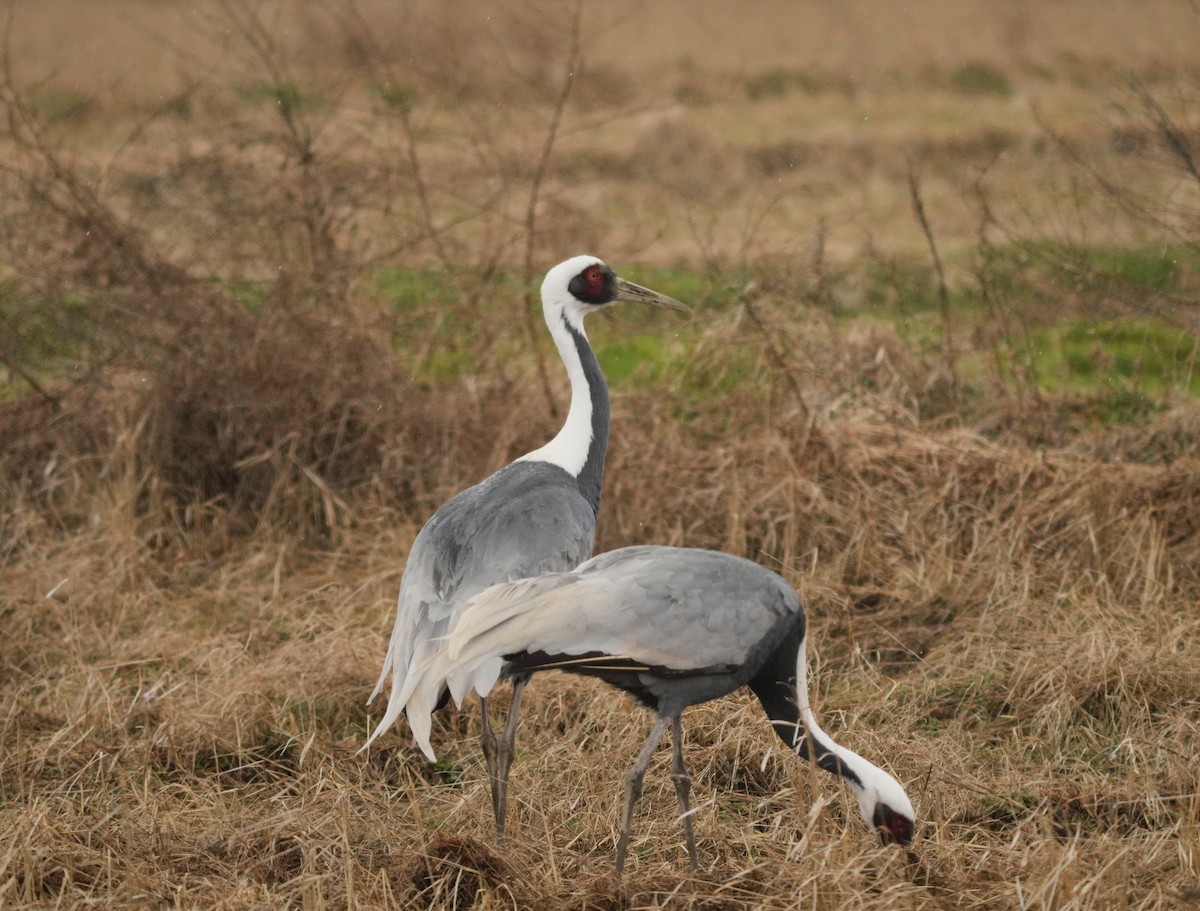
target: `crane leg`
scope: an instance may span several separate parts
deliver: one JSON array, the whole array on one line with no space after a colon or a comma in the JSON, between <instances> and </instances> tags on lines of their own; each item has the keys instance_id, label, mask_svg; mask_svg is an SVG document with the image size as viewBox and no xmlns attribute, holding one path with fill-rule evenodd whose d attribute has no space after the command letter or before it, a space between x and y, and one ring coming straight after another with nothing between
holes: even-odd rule
<instances>
[{"instance_id":1,"label":"crane leg","mask_svg":"<svg viewBox=\"0 0 1200 911\"><path fill-rule=\"evenodd\" d=\"M512 697L502 736L498 739L492 728L486 697L480 697L481 715L481 744L492 792L493 807L498 841L503 842L505 833L509 772L514 755L519 716L519 703L528 678L515 680Z\"/></svg>"},{"instance_id":2,"label":"crane leg","mask_svg":"<svg viewBox=\"0 0 1200 911\"><path fill-rule=\"evenodd\" d=\"M689 801L691 778L687 771L682 752L682 734L681 717L677 715L672 720L673 744L672 776L681 812L681 820L692 871L698 871L698 859Z\"/></svg>"},{"instance_id":3,"label":"crane leg","mask_svg":"<svg viewBox=\"0 0 1200 911\"><path fill-rule=\"evenodd\" d=\"M625 775L625 799L617 848L616 865L616 875L619 880L622 873L627 853L632 823L632 814L634 805L641 795L643 780L653 755L667 728L671 723L671 718L661 717L656 722L633 766Z\"/></svg>"},{"instance_id":4,"label":"crane leg","mask_svg":"<svg viewBox=\"0 0 1200 911\"><path fill-rule=\"evenodd\" d=\"M496 786L499 743L492 729L488 707L487 697L479 697L481 716L481 728L480 743L493 793L493 805L495 811L496 803Z\"/></svg>"},{"instance_id":5,"label":"crane leg","mask_svg":"<svg viewBox=\"0 0 1200 911\"><path fill-rule=\"evenodd\" d=\"M528 681L528 677L515 680L502 739L499 743L496 766L492 779L493 803L498 841L503 841L505 832L508 790L508 781L511 764L515 756L516 738L519 719L519 706L523 691Z\"/></svg>"}]
</instances>

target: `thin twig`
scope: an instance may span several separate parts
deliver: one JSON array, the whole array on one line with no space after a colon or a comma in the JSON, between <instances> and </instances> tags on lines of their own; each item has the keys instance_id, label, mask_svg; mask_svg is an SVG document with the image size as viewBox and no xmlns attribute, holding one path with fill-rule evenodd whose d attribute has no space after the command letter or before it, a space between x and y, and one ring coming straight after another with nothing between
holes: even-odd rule
<instances>
[{"instance_id":1,"label":"thin twig","mask_svg":"<svg viewBox=\"0 0 1200 911\"><path fill-rule=\"evenodd\" d=\"M276 100L275 109L285 130L284 145L300 168L300 191L302 195L302 220L308 245L312 281L330 303L343 290L337 279L348 272L341 247L336 237L334 211L328 182L324 177L324 167L316 151L316 136L300 104L290 102L296 90L294 81L288 78L280 61L281 54L271 33L255 10L241 8L231 0L221 0L220 7L264 69Z\"/></svg>"},{"instance_id":2,"label":"thin twig","mask_svg":"<svg viewBox=\"0 0 1200 911\"><path fill-rule=\"evenodd\" d=\"M370 48L370 65L382 73L381 82L390 90L397 93L397 104L393 105L397 112L404 144L404 150L411 173L414 188L423 223L423 236L431 241L438 257L445 266L451 263L442 235L444 231L436 226L431 200L430 189L424 171L416 133L412 118L412 107L399 93L400 80L388 64L375 38L375 31L367 21L355 0L345 0L345 7L356 28L356 40Z\"/></svg>"},{"instance_id":3,"label":"thin twig","mask_svg":"<svg viewBox=\"0 0 1200 911\"><path fill-rule=\"evenodd\" d=\"M536 361L539 375L552 417L558 417L558 408L553 396L545 360L537 341L536 299L532 289L534 274L533 264L536 239L537 211L541 190L550 162L562 119L582 57L581 40L582 0L576 0L572 16L571 35L564 76L543 143L540 155L531 180L525 218L525 245L523 269L523 283L526 290L525 324L530 350L536 352Z\"/></svg>"},{"instance_id":4,"label":"thin twig","mask_svg":"<svg viewBox=\"0 0 1200 911\"><path fill-rule=\"evenodd\" d=\"M943 266L931 227L927 217L918 181L912 161L908 161L908 185L915 216L928 244L938 284L938 294L942 323L943 360L950 375L952 393L955 403L959 398L959 383L956 370L951 318L951 305Z\"/></svg>"},{"instance_id":5,"label":"thin twig","mask_svg":"<svg viewBox=\"0 0 1200 911\"><path fill-rule=\"evenodd\" d=\"M1191 177L1200 185L1200 169L1188 138L1156 99L1143 82L1135 77L1131 82L1132 90L1151 117L1154 125L1160 137L1169 150L1176 156Z\"/></svg>"},{"instance_id":6,"label":"thin twig","mask_svg":"<svg viewBox=\"0 0 1200 911\"><path fill-rule=\"evenodd\" d=\"M55 185L65 191L70 204L58 201L49 190L45 194L45 202L67 219L77 224L87 237L103 245L130 271L141 275L151 286L152 294L161 295L168 285L189 283L191 278L184 270L148 251L136 228L102 201L95 187L88 184L65 162L51 145L36 117L32 114L20 92L11 69L11 54L5 53L2 82L0 86L0 99L7 111L10 137L20 149L31 152L52 176ZM30 187L38 187L39 177L18 167L0 165L15 174Z\"/></svg>"},{"instance_id":7,"label":"thin twig","mask_svg":"<svg viewBox=\"0 0 1200 911\"><path fill-rule=\"evenodd\" d=\"M806 450L815 424L815 415L811 410L787 360L785 353L779 347L777 343L779 332L768 326L760 316L748 297L744 297L742 301L744 311L763 337L768 355L779 372L783 374L801 410L801 418L804 428L802 437L796 451L797 457Z\"/></svg>"}]
</instances>

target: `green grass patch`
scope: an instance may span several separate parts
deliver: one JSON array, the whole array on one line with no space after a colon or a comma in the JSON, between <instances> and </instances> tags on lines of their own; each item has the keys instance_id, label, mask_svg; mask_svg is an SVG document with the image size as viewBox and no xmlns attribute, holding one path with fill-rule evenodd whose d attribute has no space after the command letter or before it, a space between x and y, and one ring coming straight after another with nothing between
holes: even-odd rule
<instances>
[{"instance_id":1,"label":"green grass patch","mask_svg":"<svg viewBox=\"0 0 1200 911\"><path fill-rule=\"evenodd\" d=\"M467 312L463 306L472 278L433 268L384 268L374 275L374 292L389 302L405 317L405 326L394 341L400 351L423 347L422 361L414 366L421 380L446 381L477 368L478 354L474 347L487 320L504 319L515 327L524 317L522 312L526 291L521 277L514 274L495 275L473 311ZM641 381L656 381L666 375L680 356L680 332L687 332L687 317L632 302L623 302L615 309L587 320L587 331L609 382L619 384L637 375ZM665 268L645 269L620 269L627 279L678 299L693 307L724 306L737 294L733 284L685 270ZM519 338L511 355L519 359L526 340L522 330L498 333L493 344L507 344ZM539 333L543 333L540 310L536 315Z\"/></svg>"},{"instance_id":2,"label":"green grass patch","mask_svg":"<svg viewBox=\"0 0 1200 911\"><path fill-rule=\"evenodd\" d=\"M469 345L448 345L436 346L428 355L423 362L417 365L416 376L417 381L444 382L479 371L479 361Z\"/></svg>"},{"instance_id":3,"label":"green grass patch","mask_svg":"<svg viewBox=\"0 0 1200 911\"><path fill-rule=\"evenodd\" d=\"M889 259L884 261L874 260L865 265L862 298L863 307L872 311L899 313L930 313L940 310L939 294L935 272L931 265L913 260Z\"/></svg>"},{"instance_id":4,"label":"green grass patch","mask_svg":"<svg viewBox=\"0 0 1200 911\"><path fill-rule=\"evenodd\" d=\"M401 356L409 356L414 379L419 382L440 382L449 381L478 369L479 357L476 347L484 321L498 317L490 302L503 295L508 307L504 317L514 322L521 319L519 298L494 289L485 291L475 312L465 314L463 306L463 282L459 276L442 269L389 267L376 272L373 283L374 293L389 302L401 319L392 343Z\"/></svg>"},{"instance_id":5,"label":"green grass patch","mask_svg":"<svg viewBox=\"0 0 1200 911\"><path fill-rule=\"evenodd\" d=\"M1060 317L1065 297L1078 312L1093 298L1106 299L1147 292L1182 295L1190 292L1187 283L1200 257L1186 249L1137 247L1117 248L1024 243L995 252L987 273L993 305L987 307L975 282L968 280L950 288L950 319L957 350L960 378L978 377L989 371L982 363L997 363L1007 372L1014 357L1043 392L1076 391L1089 397L1095 420L1103 423L1142 422L1163 409L1170 394L1200 398L1196 336L1152 318L1093 319L1083 316ZM914 351L937 355L944 329L936 275L932 267L918 258L874 260L863 265L858 305L845 307L838 316L843 323L865 318L887 321ZM985 339L1000 329L1009 342L994 352L986 341L966 345L981 330Z\"/></svg>"},{"instance_id":6,"label":"green grass patch","mask_svg":"<svg viewBox=\"0 0 1200 911\"><path fill-rule=\"evenodd\" d=\"M44 88L32 92L24 98L25 104L32 113L46 122L56 124L79 125L95 110L95 102L89 97L79 92L62 88Z\"/></svg>"},{"instance_id":7,"label":"green grass patch","mask_svg":"<svg viewBox=\"0 0 1200 911\"><path fill-rule=\"evenodd\" d=\"M1018 355L1027 373L1036 378L1038 387L1048 393L1067 392L1083 396L1072 403L1072 415L1103 426L1142 425L1168 407L1172 398L1182 395L1200 399L1200 381L1196 369L1197 342L1192 335L1150 319L1092 320L1073 318L1030 332L1029 343ZM1008 370L1009 352L999 354L1004 370Z\"/></svg>"},{"instance_id":8,"label":"green grass patch","mask_svg":"<svg viewBox=\"0 0 1200 911\"><path fill-rule=\"evenodd\" d=\"M1164 292L1170 292L1178 289L1180 276L1180 259L1183 252L1166 249L1127 248L1118 250L1092 249L1076 249L1069 251L1073 256L1075 262L1082 265L1088 270L1089 276L1101 290L1108 291L1118 289L1121 284L1130 284L1142 288Z\"/></svg>"},{"instance_id":9,"label":"green grass patch","mask_svg":"<svg viewBox=\"0 0 1200 911\"><path fill-rule=\"evenodd\" d=\"M696 310L724 309L736 301L738 294L755 276L748 270L734 270L719 274L708 273L684 268L629 265L618 269L620 275L633 282L674 298Z\"/></svg>"},{"instance_id":10,"label":"green grass patch","mask_svg":"<svg viewBox=\"0 0 1200 911\"><path fill-rule=\"evenodd\" d=\"M1164 291L1176 290L1179 286L1181 252L1169 250L1142 250L1134 249L1115 254L1099 254L1100 258L1097 264L1101 270L1118 278L1146 287Z\"/></svg>"},{"instance_id":11,"label":"green grass patch","mask_svg":"<svg viewBox=\"0 0 1200 911\"><path fill-rule=\"evenodd\" d=\"M56 300L21 295L13 281L0 285L0 328L9 338L9 348L25 368L36 371L53 366L58 361L74 359L80 357L86 337L91 305L89 299L83 295L68 295Z\"/></svg>"},{"instance_id":12,"label":"green grass patch","mask_svg":"<svg viewBox=\"0 0 1200 911\"><path fill-rule=\"evenodd\" d=\"M411 111L419 99L419 95L415 89L389 82L373 84L372 90L386 108L396 111Z\"/></svg>"},{"instance_id":13,"label":"green grass patch","mask_svg":"<svg viewBox=\"0 0 1200 911\"><path fill-rule=\"evenodd\" d=\"M452 787L461 787L465 780L465 771L463 767L454 761L443 759L434 763L434 768L442 784Z\"/></svg>"},{"instance_id":14,"label":"green grass patch","mask_svg":"<svg viewBox=\"0 0 1200 911\"><path fill-rule=\"evenodd\" d=\"M753 277L747 272L737 271L718 276L681 268L630 266L618 266L618 273L626 279L677 299L690 307L723 307L735 300L739 291ZM415 268L387 267L375 273L373 284L375 293L393 302L399 310L416 311L430 305L443 306L459 303L467 297L465 289L474 279L438 268ZM524 297L526 290L519 275L506 273L492 277L491 287L484 295L484 301L491 299L518 300ZM652 313L655 308L626 305L628 313ZM536 295L542 277L540 273L534 278L532 290Z\"/></svg>"},{"instance_id":15,"label":"green grass patch","mask_svg":"<svg viewBox=\"0 0 1200 911\"><path fill-rule=\"evenodd\" d=\"M989 96L1010 99L1014 94L1014 89L1007 75L998 68L984 62L975 61L964 64L953 71L950 77L951 85L960 93L971 96Z\"/></svg>"},{"instance_id":16,"label":"green grass patch","mask_svg":"<svg viewBox=\"0 0 1200 911\"><path fill-rule=\"evenodd\" d=\"M851 322L858 316L876 319L891 325L901 339L918 350L928 352L940 350L945 329L945 319L936 274L932 266L917 260L871 261L864 267L860 303L842 308L840 314L841 322ZM975 283L964 283L948 288L949 316L953 336L957 339L965 338L986 319L983 302Z\"/></svg>"},{"instance_id":17,"label":"green grass patch","mask_svg":"<svg viewBox=\"0 0 1200 911\"><path fill-rule=\"evenodd\" d=\"M462 295L455 279L444 270L432 268L408 269L388 266L375 274L374 289L376 293L392 302L399 310L416 311L428 306L444 306L457 302Z\"/></svg>"},{"instance_id":18,"label":"green grass patch","mask_svg":"<svg viewBox=\"0 0 1200 911\"><path fill-rule=\"evenodd\" d=\"M257 107L270 104L276 106L284 116L290 116L306 111L320 110L328 106L328 101L316 86L297 81L286 81L278 83L260 81L237 89L238 97L247 105Z\"/></svg>"},{"instance_id":19,"label":"green grass patch","mask_svg":"<svg viewBox=\"0 0 1200 911\"><path fill-rule=\"evenodd\" d=\"M779 67L774 67L746 77L743 81L743 89L747 98L751 101L784 97L793 92L800 92L810 95L817 94L822 88L822 83L805 72Z\"/></svg>"},{"instance_id":20,"label":"green grass patch","mask_svg":"<svg viewBox=\"0 0 1200 911\"><path fill-rule=\"evenodd\" d=\"M662 378L675 358L662 337L649 334L640 334L624 338L614 332L611 339L607 341L597 355L606 378L611 385L619 384L637 375L641 379L657 380Z\"/></svg>"},{"instance_id":21,"label":"green grass patch","mask_svg":"<svg viewBox=\"0 0 1200 911\"><path fill-rule=\"evenodd\" d=\"M1049 388L1068 386L1082 389L1154 393L1181 391L1200 397L1200 381L1196 369L1197 345L1192 335L1148 319L1088 320L1072 319L1034 333L1035 367Z\"/></svg>"},{"instance_id":22,"label":"green grass patch","mask_svg":"<svg viewBox=\"0 0 1200 911\"><path fill-rule=\"evenodd\" d=\"M266 309L271 289L265 282L240 281L233 283L230 289L232 294L249 312L257 314L261 313Z\"/></svg>"},{"instance_id":23,"label":"green grass patch","mask_svg":"<svg viewBox=\"0 0 1200 911\"><path fill-rule=\"evenodd\" d=\"M1125 286L1165 293L1177 293L1190 291L1186 280L1200 269L1200 254L1190 248L1169 246L1143 247L1092 247L1051 242L1024 242L999 253L996 265L1001 274L1010 272L1045 277L1063 288L1119 295Z\"/></svg>"}]
</instances>

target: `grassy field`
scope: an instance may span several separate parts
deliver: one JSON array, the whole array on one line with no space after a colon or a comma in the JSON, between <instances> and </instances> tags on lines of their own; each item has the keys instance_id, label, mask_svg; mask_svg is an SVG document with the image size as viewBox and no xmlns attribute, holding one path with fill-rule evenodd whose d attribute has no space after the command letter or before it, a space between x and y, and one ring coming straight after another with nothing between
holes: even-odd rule
<instances>
[{"instance_id":1,"label":"grassy field","mask_svg":"<svg viewBox=\"0 0 1200 911\"><path fill-rule=\"evenodd\" d=\"M17 0L7 17L0 172L0 907L572 909L1138 909L1195 907L1200 900L1200 376L1200 64L1200 14L1187 2L881 3L449 4ZM689 873L664 754L651 766L623 885L610 876L623 778L652 719L600 684L547 674L528 689L507 843L495 842L474 707L434 720L440 764L426 763L401 724L367 755L355 754L383 707L364 705L383 655L404 560L417 529L446 498L554 434L565 412L565 382L533 295L547 266L584 250L695 308L690 320L623 309L588 324L613 391L614 419L597 550L644 542L725 548L776 569L797 586L810 612L813 703L828 732L900 778L919 812L912 850L878 847L843 787L784 753L755 701L739 694L685 715L702 871Z\"/></svg>"}]
</instances>

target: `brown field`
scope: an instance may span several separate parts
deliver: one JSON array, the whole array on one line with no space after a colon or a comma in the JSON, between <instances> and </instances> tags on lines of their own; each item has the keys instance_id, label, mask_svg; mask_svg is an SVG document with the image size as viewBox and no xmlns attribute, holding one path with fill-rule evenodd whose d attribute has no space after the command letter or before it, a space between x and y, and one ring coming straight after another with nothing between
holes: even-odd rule
<instances>
[{"instance_id":1,"label":"brown field","mask_svg":"<svg viewBox=\"0 0 1200 911\"><path fill-rule=\"evenodd\" d=\"M1200 904L1200 382L1194 371L1200 331L1200 12L1189 2L671 2L581 6L543 2L459 3L17 0L6 7L0 190L0 908L768 909L1152 909ZM920 814L912 850L879 848L843 787L786 754L750 697L731 697L684 716L702 871L689 873L664 754L651 766L623 885L610 876L622 781L651 718L603 685L547 674L528 689L507 843L495 842L474 706L435 719L436 768L414 748L403 722L366 756L355 753L383 707L364 705L383 655L406 553L419 526L450 495L548 438L562 419L565 383L531 296L546 266L585 249L696 308L689 321L623 310L588 325L613 389L614 417L597 551L641 541L722 548L772 566L796 585L810 611L813 703L828 732L900 778Z\"/></svg>"}]
</instances>

